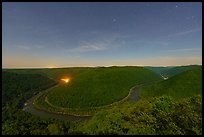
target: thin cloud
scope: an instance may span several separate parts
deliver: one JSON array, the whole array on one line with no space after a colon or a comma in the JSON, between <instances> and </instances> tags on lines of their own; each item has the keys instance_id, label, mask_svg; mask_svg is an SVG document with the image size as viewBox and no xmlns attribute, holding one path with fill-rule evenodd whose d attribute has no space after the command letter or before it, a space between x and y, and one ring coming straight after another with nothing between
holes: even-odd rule
<instances>
[{"instance_id":1,"label":"thin cloud","mask_svg":"<svg viewBox=\"0 0 204 137\"><path fill-rule=\"evenodd\" d=\"M68 51L75 52L86 52L95 51L99 51L108 49L106 44L100 43L96 43L82 42L82 44L78 47L74 48Z\"/></svg>"},{"instance_id":2,"label":"thin cloud","mask_svg":"<svg viewBox=\"0 0 204 137\"><path fill-rule=\"evenodd\" d=\"M30 50L32 48L29 46L22 45L18 45L14 47L16 47L24 50Z\"/></svg>"},{"instance_id":3,"label":"thin cloud","mask_svg":"<svg viewBox=\"0 0 204 137\"><path fill-rule=\"evenodd\" d=\"M163 51L172 52L176 52L189 51L194 51L203 50L199 48L185 48L183 49L175 49L165 50Z\"/></svg>"},{"instance_id":4,"label":"thin cloud","mask_svg":"<svg viewBox=\"0 0 204 137\"><path fill-rule=\"evenodd\" d=\"M128 37L127 35L123 35L119 33L114 33L110 32L107 34L106 32L102 31L89 31L91 32L87 32L91 35L93 35L93 39L90 43L90 41L83 41L79 43L79 46L71 49L66 49L70 52L78 53L79 51L80 53L83 52L100 51L106 50L112 48L117 48L121 46L119 42L120 39L120 41L124 41L124 39ZM96 36L98 37L95 37Z\"/></svg>"},{"instance_id":5,"label":"thin cloud","mask_svg":"<svg viewBox=\"0 0 204 137\"><path fill-rule=\"evenodd\" d=\"M43 46L39 45L35 45L34 48L39 48L37 49L45 48Z\"/></svg>"},{"instance_id":6,"label":"thin cloud","mask_svg":"<svg viewBox=\"0 0 204 137\"><path fill-rule=\"evenodd\" d=\"M151 58L133 60L137 63L136 64L142 65L140 66L147 66L145 65L154 66L174 66L187 65L198 64L202 64L202 56L182 56L184 57L178 56L164 56L160 57L155 57L155 58L153 57Z\"/></svg>"},{"instance_id":7,"label":"thin cloud","mask_svg":"<svg viewBox=\"0 0 204 137\"><path fill-rule=\"evenodd\" d=\"M30 46L26 45L15 45L14 47L25 50L38 49L40 49L44 47L40 45L28 45Z\"/></svg>"},{"instance_id":8,"label":"thin cloud","mask_svg":"<svg viewBox=\"0 0 204 137\"><path fill-rule=\"evenodd\" d=\"M168 42L162 41L147 41L147 43L152 45L152 44L156 46L160 45L161 46L168 46L170 44Z\"/></svg>"},{"instance_id":9,"label":"thin cloud","mask_svg":"<svg viewBox=\"0 0 204 137\"><path fill-rule=\"evenodd\" d=\"M201 30L200 28L196 28L194 29L193 29L185 31L179 32L172 34L168 35L168 37L181 36L187 35L192 33L197 32Z\"/></svg>"}]
</instances>

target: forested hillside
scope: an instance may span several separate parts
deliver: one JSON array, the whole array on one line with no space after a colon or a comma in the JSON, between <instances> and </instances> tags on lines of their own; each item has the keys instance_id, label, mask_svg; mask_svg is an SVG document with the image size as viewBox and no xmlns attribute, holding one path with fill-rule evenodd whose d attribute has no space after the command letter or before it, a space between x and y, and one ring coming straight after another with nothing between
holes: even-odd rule
<instances>
[{"instance_id":1,"label":"forested hillside","mask_svg":"<svg viewBox=\"0 0 204 137\"><path fill-rule=\"evenodd\" d=\"M37 93L38 91L46 89L56 84L54 81L46 77L42 76L38 74L18 74L10 72L2 72L2 100L3 106L4 106L6 102L10 102L11 101L16 97L21 97L25 100L31 97L32 95Z\"/></svg>"},{"instance_id":2,"label":"forested hillside","mask_svg":"<svg viewBox=\"0 0 204 137\"><path fill-rule=\"evenodd\" d=\"M18 135L41 134L39 135L45 134L49 135L50 134L66 134L70 126L70 122L68 121L61 121L54 119L43 119L41 118L28 113L22 110L22 106L25 101L29 98L36 94L40 91L48 88L51 86L55 85L56 83L48 78L45 77L38 74L17 74L3 71L2 74L2 104L2 134L5 135Z\"/></svg>"},{"instance_id":3,"label":"forested hillside","mask_svg":"<svg viewBox=\"0 0 204 137\"><path fill-rule=\"evenodd\" d=\"M70 77L71 79L69 83L60 85L50 90L47 96L47 100L52 104L61 107L85 109L89 109L90 107L94 107L106 105L110 104L117 101L121 100L128 95L129 91L133 86L154 81L161 80L161 76L149 70L142 67L108 67L106 68L93 68L79 75L74 77ZM69 71L66 72L69 74Z\"/></svg>"},{"instance_id":4,"label":"forested hillside","mask_svg":"<svg viewBox=\"0 0 204 137\"><path fill-rule=\"evenodd\" d=\"M144 99L148 97L156 96L167 95L171 96L176 99L182 99L180 98L190 97L194 95L200 94L201 96L202 92L202 68L201 66L197 66L196 68L191 70L187 70L184 72L178 74L166 80L159 83L154 84L150 86L145 87L140 90L140 97Z\"/></svg>"},{"instance_id":5,"label":"forested hillside","mask_svg":"<svg viewBox=\"0 0 204 137\"><path fill-rule=\"evenodd\" d=\"M87 121L70 129L70 134L82 134L89 135L87 134L96 135L115 135L119 134L122 135L193 135L202 134L202 97L200 95L175 101L171 97L163 96L155 98L151 98L147 100L143 100L136 103L126 103L120 106L115 107L109 110L99 112L89 121Z\"/></svg>"},{"instance_id":6,"label":"forested hillside","mask_svg":"<svg viewBox=\"0 0 204 137\"><path fill-rule=\"evenodd\" d=\"M39 92L55 85L57 83L51 79L46 77L48 75L33 74L35 73L29 70L29 74L23 73L2 72L2 134L5 135L70 135L88 134L99 135L101 134L106 135L118 134L123 135L202 135L202 96L201 98L202 91L202 66L195 69L187 70L171 77L167 80L145 87L140 90L141 97L138 102L127 102L99 111L89 120L82 122L78 121L61 120L39 117L26 112L21 108L26 100ZM82 77L81 82L84 81L88 82L90 79L86 79L87 74L92 74L99 80L101 76L97 74L102 70L96 68L94 74L90 68L83 71L82 68L71 72L78 78ZM134 74L134 71L129 71L134 68L129 68L125 71L129 72L130 76L138 76L144 83L147 74L154 79L159 79L158 75L154 75L151 71L147 71L149 73L143 73L147 70L142 69L139 75ZM67 74L65 68L61 73L58 68L57 73L52 73L49 71L50 76L58 77L59 74ZM117 80L116 74L111 72ZM126 79L125 75L119 76ZM96 86L100 87L100 83ZM77 71L82 72L77 74Z\"/></svg>"}]
</instances>

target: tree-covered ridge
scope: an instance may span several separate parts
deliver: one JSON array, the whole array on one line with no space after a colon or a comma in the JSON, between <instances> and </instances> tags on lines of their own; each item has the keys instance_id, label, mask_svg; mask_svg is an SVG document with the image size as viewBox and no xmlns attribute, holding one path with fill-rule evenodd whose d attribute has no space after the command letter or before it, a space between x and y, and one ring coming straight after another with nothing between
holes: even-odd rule
<instances>
[{"instance_id":1,"label":"tree-covered ridge","mask_svg":"<svg viewBox=\"0 0 204 137\"><path fill-rule=\"evenodd\" d=\"M72 134L82 134L101 135L99 134L108 135L114 134L127 135L202 135L202 97L199 95L196 96L175 101L169 96L163 96L155 98L151 98L147 100L142 100L136 103L126 103L122 105L109 110L99 112L89 121L87 121L71 129L69 133Z\"/></svg>"},{"instance_id":2,"label":"tree-covered ridge","mask_svg":"<svg viewBox=\"0 0 204 137\"><path fill-rule=\"evenodd\" d=\"M148 66L144 67L146 68L155 72L155 73L162 74L162 72L163 72L172 68L174 68L174 66L164 67L155 67Z\"/></svg>"},{"instance_id":3,"label":"tree-covered ridge","mask_svg":"<svg viewBox=\"0 0 204 137\"><path fill-rule=\"evenodd\" d=\"M47 100L51 104L58 107L69 108L74 108L83 110L87 110L92 107L97 107L111 104L111 103L119 101L126 97L128 94L130 89L137 84L146 83L154 81L161 80L161 76L153 72L142 67L110 67L106 68L93 68L86 72L82 73L75 77L71 77L70 83L66 84L62 84L54 88L49 91L47 96Z\"/></svg>"},{"instance_id":4,"label":"tree-covered ridge","mask_svg":"<svg viewBox=\"0 0 204 137\"><path fill-rule=\"evenodd\" d=\"M2 102L4 106L6 102L13 101L11 100L18 96L22 96L22 94L24 94L23 97L25 97L24 100L25 100L32 96L32 95L37 93L38 91L46 89L49 87L54 86L52 85L57 84L54 81L44 76L37 74L18 74L10 72L4 72L3 70L2 75Z\"/></svg>"},{"instance_id":5,"label":"tree-covered ridge","mask_svg":"<svg viewBox=\"0 0 204 137\"><path fill-rule=\"evenodd\" d=\"M43 134L49 135L50 134L66 134L68 130L70 127L70 122L68 121L61 121L53 119L41 119L41 118L28 113L22 110L22 106L25 101L29 98L36 94L41 90L47 89L48 88L56 84L54 81L46 77L42 76L38 74L19 74L7 72L2 71L2 76L2 129L2 134L5 135L27 135L34 134L32 135L38 134L42 135Z\"/></svg>"},{"instance_id":6,"label":"tree-covered ridge","mask_svg":"<svg viewBox=\"0 0 204 137\"><path fill-rule=\"evenodd\" d=\"M155 72L156 73L160 74L166 77L171 77L183 72L187 71L188 70L192 70L203 66L201 65L188 65L186 66L174 66L160 67L156 67L148 66L144 67Z\"/></svg>"},{"instance_id":7,"label":"tree-covered ridge","mask_svg":"<svg viewBox=\"0 0 204 137\"><path fill-rule=\"evenodd\" d=\"M190 70L196 69L202 67L201 65L190 65L186 66L178 66L164 70L160 73L163 75L169 77L171 77L183 72Z\"/></svg>"},{"instance_id":8,"label":"tree-covered ridge","mask_svg":"<svg viewBox=\"0 0 204 137\"><path fill-rule=\"evenodd\" d=\"M202 95L202 67L200 66L194 69L190 70L185 70L187 71L178 74L166 80L159 83L145 87L140 90L140 98L145 98L154 96L169 95L173 97L175 99L179 99L192 96L198 94Z\"/></svg>"}]
</instances>

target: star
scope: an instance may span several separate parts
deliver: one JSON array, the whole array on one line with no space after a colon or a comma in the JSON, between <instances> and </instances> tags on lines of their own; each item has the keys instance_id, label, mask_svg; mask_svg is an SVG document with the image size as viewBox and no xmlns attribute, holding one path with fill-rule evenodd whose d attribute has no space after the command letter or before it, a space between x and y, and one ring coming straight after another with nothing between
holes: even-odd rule
<instances>
[{"instance_id":1,"label":"star","mask_svg":"<svg viewBox=\"0 0 204 137\"><path fill-rule=\"evenodd\" d=\"M195 19L195 16L189 16L191 17L186 17L187 20L193 19L191 20Z\"/></svg>"},{"instance_id":2,"label":"star","mask_svg":"<svg viewBox=\"0 0 204 137\"><path fill-rule=\"evenodd\" d=\"M178 8L178 5L174 6L177 8Z\"/></svg>"},{"instance_id":3,"label":"star","mask_svg":"<svg viewBox=\"0 0 204 137\"><path fill-rule=\"evenodd\" d=\"M114 17L113 22L116 22L116 19Z\"/></svg>"}]
</instances>

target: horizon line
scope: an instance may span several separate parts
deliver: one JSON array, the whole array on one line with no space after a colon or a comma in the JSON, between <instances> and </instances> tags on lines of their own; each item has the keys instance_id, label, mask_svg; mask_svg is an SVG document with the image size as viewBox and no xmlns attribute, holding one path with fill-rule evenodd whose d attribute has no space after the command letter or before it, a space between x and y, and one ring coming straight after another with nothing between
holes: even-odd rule
<instances>
[{"instance_id":1,"label":"horizon line","mask_svg":"<svg viewBox=\"0 0 204 137\"><path fill-rule=\"evenodd\" d=\"M147 65L115 65L99 66L75 66L65 67L67 66L61 67L2 67L2 69L48 69L63 68L84 68L88 67L92 68L101 67L171 67L184 66L199 65L203 66L201 65L203 64L187 64L183 65L166 65L162 66L161 64L161 66Z\"/></svg>"}]
</instances>

